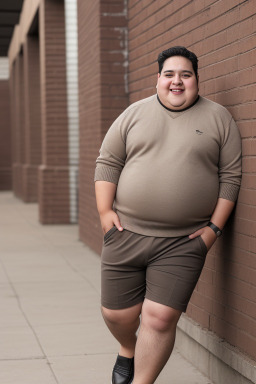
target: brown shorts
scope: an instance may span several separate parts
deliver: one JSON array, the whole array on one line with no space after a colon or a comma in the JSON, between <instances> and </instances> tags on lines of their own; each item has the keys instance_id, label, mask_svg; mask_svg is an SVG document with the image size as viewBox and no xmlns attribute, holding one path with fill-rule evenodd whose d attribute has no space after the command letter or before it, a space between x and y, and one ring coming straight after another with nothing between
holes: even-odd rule
<instances>
[{"instance_id":1,"label":"brown shorts","mask_svg":"<svg viewBox=\"0 0 256 384\"><path fill-rule=\"evenodd\" d=\"M127 230L118 231L116 227L112 227L105 235L101 258L102 264L102 280L101 289L102 305L107 308L112 309L120 309L127 308L142 302L146 298L161 304L166 305L185 312L189 301L203 268L207 252L207 248L201 237L190 240L188 236L171 238L146 236L134 233Z\"/></svg>"}]
</instances>

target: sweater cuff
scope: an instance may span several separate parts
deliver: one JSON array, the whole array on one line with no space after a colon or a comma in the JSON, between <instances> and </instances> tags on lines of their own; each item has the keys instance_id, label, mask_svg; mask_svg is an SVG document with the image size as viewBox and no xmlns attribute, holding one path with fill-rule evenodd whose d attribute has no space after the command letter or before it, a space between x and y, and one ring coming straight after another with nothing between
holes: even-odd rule
<instances>
[{"instance_id":1,"label":"sweater cuff","mask_svg":"<svg viewBox=\"0 0 256 384\"><path fill-rule=\"evenodd\" d=\"M219 196L219 198L221 198L235 202L237 200L240 187L241 186L233 184L227 183L220 183Z\"/></svg>"},{"instance_id":2,"label":"sweater cuff","mask_svg":"<svg viewBox=\"0 0 256 384\"><path fill-rule=\"evenodd\" d=\"M97 167L95 171L95 174L94 181L104 181L111 182L115 184L118 184L119 179L121 171L110 167Z\"/></svg>"}]
</instances>

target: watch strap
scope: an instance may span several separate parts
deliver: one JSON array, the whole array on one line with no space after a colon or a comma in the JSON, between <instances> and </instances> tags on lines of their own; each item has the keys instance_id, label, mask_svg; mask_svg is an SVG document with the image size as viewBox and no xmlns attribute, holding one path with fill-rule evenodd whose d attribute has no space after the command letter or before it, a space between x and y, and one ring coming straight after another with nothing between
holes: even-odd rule
<instances>
[{"instance_id":1,"label":"watch strap","mask_svg":"<svg viewBox=\"0 0 256 384\"><path fill-rule=\"evenodd\" d=\"M222 234L222 230L214 224L211 222L210 222L206 225L208 226L214 231L217 237L221 236Z\"/></svg>"}]
</instances>

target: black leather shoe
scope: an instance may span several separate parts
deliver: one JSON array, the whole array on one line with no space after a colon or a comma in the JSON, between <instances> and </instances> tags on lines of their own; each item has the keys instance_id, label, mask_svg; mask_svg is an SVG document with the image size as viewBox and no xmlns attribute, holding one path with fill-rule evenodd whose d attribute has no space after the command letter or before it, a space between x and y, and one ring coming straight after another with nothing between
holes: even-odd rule
<instances>
[{"instance_id":1,"label":"black leather shoe","mask_svg":"<svg viewBox=\"0 0 256 384\"><path fill-rule=\"evenodd\" d=\"M131 384L134 376L134 358L128 358L118 355L116 362L113 369L112 376L112 384Z\"/></svg>"}]
</instances>

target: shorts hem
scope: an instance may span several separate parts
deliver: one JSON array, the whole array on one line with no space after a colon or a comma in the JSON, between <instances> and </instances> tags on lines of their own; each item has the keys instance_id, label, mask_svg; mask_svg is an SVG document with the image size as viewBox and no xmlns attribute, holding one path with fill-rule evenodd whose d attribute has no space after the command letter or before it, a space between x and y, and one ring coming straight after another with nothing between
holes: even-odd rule
<instances>
[{"instance_id":1,"label":"shorts hem","mask_svg":"<svg viewBox=\"0 0 256 384\"><path fill-rule=\"evenodd\" d=\"M144 297L139 299L131 301L128 303L124 303L116 304L112 305L108 303L104 303L104 301L101 301L101 305L105 308L114 310L123 309L129 308L134 306L140 303L143 303L144 301Z\"/></svg>"},{"instance_id":2,"label":"shorts hem","mask_svg":"<svg viewBox=\"0 0 256 384\"><path fill-rule=\"evenodd\" d=\"M161 299L156 298L149 296L146 295L145 298L149 300L157 303L163 305L167 306L180 311L185 312L186 312L188 304L186 305L181 305L174 302L168 301L170 302L165 301Z\"/></svg>"}]
</instances>

